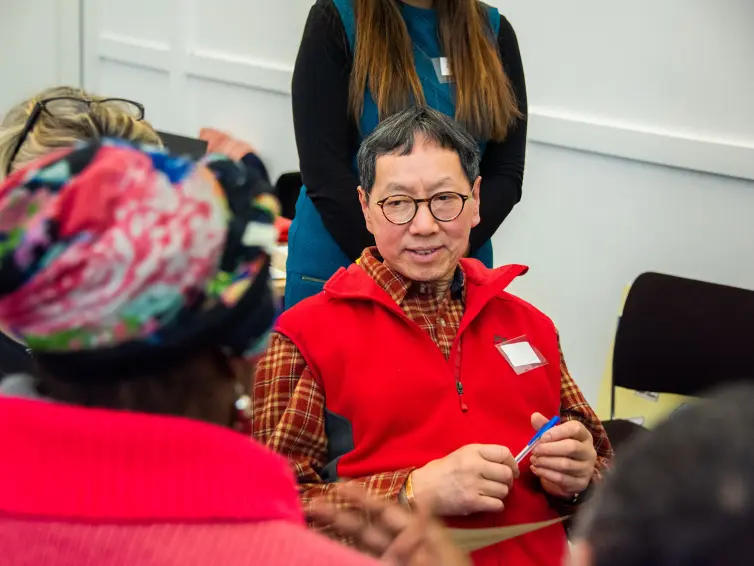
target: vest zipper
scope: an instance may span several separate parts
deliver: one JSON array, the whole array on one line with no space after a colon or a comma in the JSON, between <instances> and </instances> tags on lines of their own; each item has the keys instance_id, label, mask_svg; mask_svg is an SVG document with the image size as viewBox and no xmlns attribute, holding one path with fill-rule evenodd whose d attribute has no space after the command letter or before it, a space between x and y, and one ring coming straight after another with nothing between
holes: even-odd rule
<instances>
[{"instance_id":1,"label":"vest zipper","mask_svg":"<svg viewBox=\"0 0 754 566\"><path fill-rule=\"evenodd\" d=\"M461 379L461 347L460 338L456 338L455 361L455 377L456 389L459 401L460 410L464 413L468 411L468 407L464 400L464 388Z\"/></svg>"},{"instance_id":2,"label":"vest zipper","mask_svg":"<svg viewBox=\"0 0 754 566\"><path fill-rule=\"evenodd\" d=\"M464 390L462 382L458 379L456 382L456 388L459 400L460 408L462 412L468 412L468 407L464 401Z\"/></svg>"}]
</instances>

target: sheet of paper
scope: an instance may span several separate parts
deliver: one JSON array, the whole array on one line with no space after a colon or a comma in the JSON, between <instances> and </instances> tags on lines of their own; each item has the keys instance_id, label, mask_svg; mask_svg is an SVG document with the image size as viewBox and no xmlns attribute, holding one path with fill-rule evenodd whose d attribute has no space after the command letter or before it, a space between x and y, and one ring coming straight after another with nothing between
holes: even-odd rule
<instances>
[{"instance_id":1,"label":"sheet of paper","mask_svg":"<svg viewBox=\"0 0 754 566\"><path fill-rule=\"evenodd\" d=\"M529 343L524 341L500 345L500 347L507 357L511 365L516 368L526 366L539 364L541 361L539 357Z\"/></svg>"},{"instance_id":2,"label":"sheet of paper","mask_svg":"<svg viewBox=\"0 0 754 566\"><path fill-rule=\"evenodd\" d=\"M549 527L565 521L569 516L566 516L551 520L542 522L514 525L506 527L483 529L449 529L454 542L465 551L472 552L504 541Z\"/></svg>"}]
</instances>

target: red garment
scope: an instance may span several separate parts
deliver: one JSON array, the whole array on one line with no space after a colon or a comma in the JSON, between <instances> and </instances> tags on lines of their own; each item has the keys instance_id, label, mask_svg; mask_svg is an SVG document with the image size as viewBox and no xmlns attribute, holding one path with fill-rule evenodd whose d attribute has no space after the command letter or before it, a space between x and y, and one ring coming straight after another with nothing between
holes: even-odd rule
<instances>
[{"instance_id":1,"label":"red garment","mask_svg":"<svg viewBox=\"0 0 754 566\"><path fill-rule=\"evenodd\" d=\"M376 563L305 529L293 478L283 460L231 430L186 419L65 406L42 401L0 398L0 435L3 455L0 475L0 563L15 566L92 566L96 565L185 566L217 564L232 565L370 565Z\"/></svg>"},{"instance_id":2,"label":"red garment","mask_svg":"<svg viewBox=\"0 0 754 566\"><path fill-rule=\"evenodd\" d=\"M284 244L288 242L289 231L292 221L289 219L282 217L278 217L275 221L275 227L278 232L278 244Z\"/></svg>"},{"instance_id":3,"label":"red garment","mask_svg":"<svg viewBox=\"0 0 754 566\"><path fill-rule=\"evenodd\" d=\"M523 300L504 292L509 283L527 268L514 265L490 271L474 260L461 260L467 279L466 309L448 361L432 340L358 265L339 272L325 286L323 293L286 312L278 319L277 330L295 342L325 393L327 411L349 425L350 439L328 436L332 448L350 444L336 464L338 478L357 478L387 471L422 466L467 444L500 444L519 452L532 437L531 414L537 411L549 417L559 414L561 386L560 360L557 332L551 320ZM525 462L501 513L481 514L449 521L454 527L483 528L549 520L558 516ZM564 529L559 525L474 553L475 565L560 566L566 545ZM524 337L550 362L545 366L517 376L495 346L498 341ZM375 352L373 336L392 336L390 341L381 340L379 350Z\"/></svg>"}]
</instances>

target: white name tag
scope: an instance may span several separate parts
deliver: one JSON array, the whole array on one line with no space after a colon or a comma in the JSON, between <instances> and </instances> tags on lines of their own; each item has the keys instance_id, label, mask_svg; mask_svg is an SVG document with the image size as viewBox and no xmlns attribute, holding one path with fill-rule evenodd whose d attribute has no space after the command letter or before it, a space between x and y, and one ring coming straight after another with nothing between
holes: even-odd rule
<instances>
[{"instance_id":1,"label":"white name tag","mask_svg":"<svg viewBox=\"0 0 754 566\"><path fill-rule=\"evenodd\" d=\"M512 367L517 368L541 364L541 359L527 341L499 345Z\"/></svg>"},{"instance_id":2,"label":"white name tag","mask_svg":"<svg viewBox=\"0 0 754 566\"><path fill-rule=\"evenodd\" d=\"M441 74L443 77L447 77L451 76L451 72L448 59L445 57L441 57L439 60L440 66L440 70Z\"/></svg>"}]
</instances>

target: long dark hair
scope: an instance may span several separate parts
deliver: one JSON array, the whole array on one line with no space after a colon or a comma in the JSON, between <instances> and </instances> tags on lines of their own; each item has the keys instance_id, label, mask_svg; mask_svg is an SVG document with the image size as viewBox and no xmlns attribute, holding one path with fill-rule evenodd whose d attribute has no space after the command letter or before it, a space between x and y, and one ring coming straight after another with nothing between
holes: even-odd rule
<instances>
[{"instance_id":1,"label":"long dark hair","mask_svg":"<svg viewBox=\"0 0 754 566\"><path fill-rule=\"evenodd\" d=\"M450 69L456 84L456 119L479 139L502 141L517 118L521 116L511 84L502 67L496 43L492 37L485 7L477 0L434 0L439 19L439 37L442 48L449 60ZM350 109L354 117L359 117L363 110L364 89L369 88L379 109L380 118L384 118L408 106L412 100L419 104L425 104L425 99L421 83L415 69L411 40L396 0L354 0L356 17L356 46L350 84Z\"/></svg>"}]
</instances>

